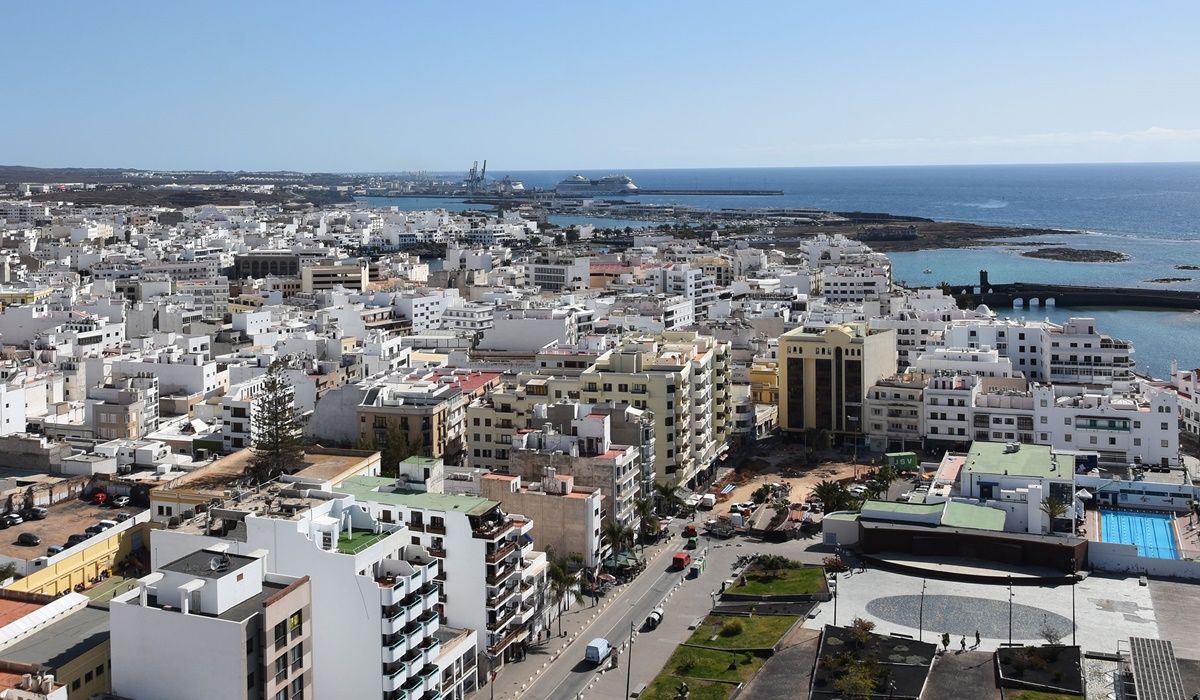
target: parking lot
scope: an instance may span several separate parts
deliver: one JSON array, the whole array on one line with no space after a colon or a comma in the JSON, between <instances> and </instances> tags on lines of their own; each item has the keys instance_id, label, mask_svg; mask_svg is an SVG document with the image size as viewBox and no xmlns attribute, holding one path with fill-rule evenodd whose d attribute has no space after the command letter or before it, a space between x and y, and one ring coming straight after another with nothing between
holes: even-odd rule
<instances>
[{"instance_id":1,"label":"parking lot","mask_svg":"<svg viewBox=\"0 0 1200 700\"><path fill-rule=\"evenodd\" d=\"M0 556L29 560L46 554L46 548L55 545L64 545L72 534L83 534L86 528L104 520L115 520L118 513L127 512L132 515L143 509L134 507L114 508L95 505L75 498L48 507L48 516L41 520L29 520L0 531ZM42 542L36 546L25 546L17 543L18 537L25 532L36 534Z\"/></svg>"}]
</instances>

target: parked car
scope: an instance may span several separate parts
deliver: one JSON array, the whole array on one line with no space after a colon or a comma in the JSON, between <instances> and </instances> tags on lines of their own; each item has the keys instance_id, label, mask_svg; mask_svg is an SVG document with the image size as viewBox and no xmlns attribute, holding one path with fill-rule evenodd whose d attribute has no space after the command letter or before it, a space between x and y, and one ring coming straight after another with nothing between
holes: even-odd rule
<instances>
[{"instance_id":1,"label":"parked car","mask_svg":"<svg viewBox=\"0 0 1200 700\"><path fill-rule=\"evenodd\" d=\"M661 622L665 611L660 607L656 607L650 613L646 621L646 625L648 629L655 629Z\"/></svg>"},{"instance_id":2,"label":"parked car","mask_svg":"<svg viewBox=\"0 0 1200 700\"><path fill-rule=\"evenodd\" d=\"M101 531L105 530L110 529L117 526L119 524L113 520L102 520L97 523L97 526L101 528Z\"/></svg>"},{"instance_id":3,"label":"parked car","mask_svg":"<svg viewBox=\"0 0 1200 700\"><path fill-rule=\"evenodd\" d=\"M853 496L857 498L861 498L866 494L868 489L865 485L859 484L854 484L848 488L848 492Z\"/></svg>"},{"instance_id":4,"label":"parked car","mask_svg":"<svg viewBox=\"0 0 1200 700\"><path fill-rule=\"evenodd\" d=\"M65 550L65 547L61 545L52 545L47 548L46 552L47 556L52 556L62 552Z\"/></svg>"},{"instance_id":5,"label":"parked car","mask_svg":"<svg viewBox=\"0 0 1200 700\"><path fill-rule=\"evenodd\" d=\"M12 526L22 524L24 520L20 514L16 513L9 513L3 516L3 520L7 522L9 526Z\"/></svg>"},{"instance_id":6,"label":"parked car","mask_svg":"<svg viewBox=\"0 0 1200 700\"><path fill-rule=\"evenodd\" d=\"M124 512L120 512L115 515L114 518L117 522L122 522L129 519L133 517L132 513Z\"/></svg>"},{"instance_id":7,"label":"parked car","mask_svg":"<svg viewBox=\"0 0 1200 700\"><path fill-rule=\"evenodd\" d=\"M91 537L100 533L106 529L98 525L92 525L85 529L85 537Z\"/></svg>"},{"instance_id":8,"label":"parked car","mask_svg":"<svg viewBox=\"0 0 1200 700\"><path fill-rule=\"evenodd\" d=\"M24 546L37 546L41 544L40 537L30 532L24 532L19 535L17 539L17 543Z\"/></svg>"},{"instance_id":9,"label":"parked car","mask_svg":"<svg viewBox=\"0 0 1200 700\"><path fill-rule=\"evenodd\" d=\"M122 508L128 506L130 503L130 498L127 496L116 496L112 501L112 508Z\"/></svg>"},{"instance_id":10,"label":"parked car","mask_svg":"<svg viewBox=\"0 0 1200 700\"><path fill-rule=\"evenodd\" d=\"M71 547L84 541L91 536L87 534L80 534L78 533L70 535L66 543L66 547Z\"/></svg>"},{"instance_id":11,"label":"parked car","mask_svg":"<svg viewBox=\"0 0 1200 700\"><path fill-rule=\"evenodd\" d=\"M33 506L22 511L21 514L25 520L41 520L46 518L49 513L48 509L38 506Z\"/></svg>"}]
</instances>

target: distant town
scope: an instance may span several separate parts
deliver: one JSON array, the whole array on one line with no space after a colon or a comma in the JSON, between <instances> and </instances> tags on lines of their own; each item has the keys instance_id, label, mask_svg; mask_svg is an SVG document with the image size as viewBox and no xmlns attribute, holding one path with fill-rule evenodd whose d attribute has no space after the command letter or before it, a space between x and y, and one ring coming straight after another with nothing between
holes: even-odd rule
<instances>
[{"instance_id":1,"label":"distant town","mask_svg":"<svg viewBox=\"0 0 1200 700\"><path fill-rule=\"evenodd\" d=\"M1200 373L1191 347L1160 377L1138 367L1135 337L1117 337L1086 312L1063 322L1012 319L990 304L1038 306L1090 289L980 284L906 286L895 280L888 252L962 246L1031 232L894 215L783 208L708 209L638 201L652 193L624 175L567 177L551 191L488 175L486 161L457 176L0 168L0 530L0 698L210 698L448 700L471 698L727 699L794 698L1185 698L1200 691L1200 497ZM1200 294L1150 292L1136 304L1200 309ZM457 198L464 211L399 207L410 197ZM771 191L695 190L732 196L773 196ZM642 229L603 223L625 218L651 223Z\"/></svg>"}]
</instances>

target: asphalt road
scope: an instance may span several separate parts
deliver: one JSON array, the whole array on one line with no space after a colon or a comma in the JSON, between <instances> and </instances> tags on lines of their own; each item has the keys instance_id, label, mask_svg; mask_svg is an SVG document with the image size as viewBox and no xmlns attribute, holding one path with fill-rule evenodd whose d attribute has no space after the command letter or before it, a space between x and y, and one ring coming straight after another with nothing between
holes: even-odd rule
<instances>
[{"instance_id":1,"label":"asphalt road","mask_svg":"<svg viewBox=\"0 0 1200 700\"><path fill-rule=\"evenodd\" d=\"M604 637L617 649L628 640L631 621L639 630L650 612L659 605L668 592L681 578L681 572L670 570L672 556L676 550L675 545L682 546L683 539L673 535L672 543L651 560L641 576L619 594L597 618L534 682L524 693L530 698L575 698L597 675L600 670L584 660L586 646L593 638ZM620 669L624 669L627 654L621 652L618 657ZM608 676L622 672L618 671L609 671Z\"/></svg>"}]
</instances>

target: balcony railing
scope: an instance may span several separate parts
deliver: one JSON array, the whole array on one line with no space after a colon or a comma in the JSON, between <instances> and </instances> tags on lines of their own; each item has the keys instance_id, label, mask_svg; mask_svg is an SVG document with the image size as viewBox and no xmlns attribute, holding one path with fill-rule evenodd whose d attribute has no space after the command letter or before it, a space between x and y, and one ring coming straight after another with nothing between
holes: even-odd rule
<instances>
[{"instance_id":1,"label":"balcony railing","mask_svg":"<svg viewBox=\"0 0 1200 700\"><path fill-rule=\"evenodd\" d=\"M520 628L512 631L487 648L492 655L496 655L503 651L507 646L514 642L522 631Z\"/></svg>"},{"instance_id":2,"label":"balcony railing","mask_svg":"<svg viewBox=\"0 0 1200 700\"><path fill-rule=\"evenodd\" d=\"M489 622L487 626L489 630L498 630L504 627L508 622L512 620L516 613L518 606L512 606L503 610L493 622Z\"/></svg>"},{"instance_id":3,"label":"balcony railing","mask_svg":"<svg viewBox=\"0 0 1200 700\"><path fill-rule=\"evenodd\" d=\"M426 532L436 534L445 534L446 530L445 523L436 523L430 522L426 528Z\"/></svg>"},{"instance_id":4,"label":"balcony railing","mask_svg":"<svg viewBox=\"0 0 1200 700\"><path fill-rule=\"evenodd\" d=\"M497 563L516 550L517 546L515 541L505 545L486 555L486 562L492 564Z\"/></svg>"}]
</instances>

